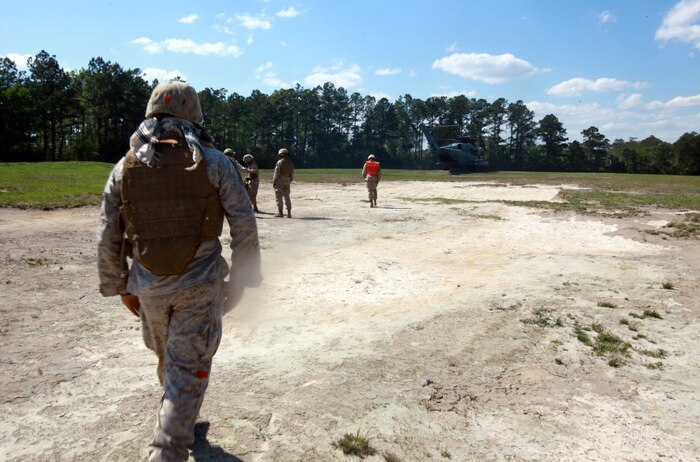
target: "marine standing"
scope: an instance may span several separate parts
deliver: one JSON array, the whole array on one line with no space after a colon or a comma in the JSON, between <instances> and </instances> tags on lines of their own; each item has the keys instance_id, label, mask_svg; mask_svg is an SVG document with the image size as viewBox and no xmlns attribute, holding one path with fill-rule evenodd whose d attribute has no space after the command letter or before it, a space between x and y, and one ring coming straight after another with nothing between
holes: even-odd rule
<instances>
[{"instance_id":1,"label":"marine standing","mask_svg":"<svg viewBox=\"0 0 700 462\"><path fill-rule=\"evenodd\" d=\"M370 207L377 207L377 187L381 177L381 167L374 154L370 154L362 169L362 176L365 181L367 186L370 204Z\"/></svg>"},{"instance_id":2,"label":"marine standing","mask_svg":"<svg viewBox=\"0 0 700 462\"><path fill-rule=\"evenodd\" d=\"M259 177L259 169L254 157L250 154L243 155L243 161L246 166L241 166L240 171L246 173L247 177L243 180L255 212L259 213L260 212L257 205L257 196L260 182Z\"/></svg>"},{"instance_id":3,"label":"marine standing","mask_svg":"<svg viewBox=\"0 0 700 462\"><path fill-rule=\"evenodd\" d=\"M158 377L163 389L149 456L149 461L186 461L189 455L187 447L194 442L194 426L209 382L212 360L221 340L223 314L235 306L243 295L245 287L257 287L261 283L260 254L256 219L239 174L200 125L203 119L199 98L194 88L183 82L173 81L159 84L154 88L147 106L145 119L130 139L130 149L112 170L104 189L98 234L98 269L101 295L106 296L121 296L122 303L135 315L140 317L144 342L158 357ZM223 257L220 237L224 218L229 222L231 241L231 269Z\"/></svg>"},{"instance_id":4,"label":"marine standing","mask_svg":"<svg viewBox=\"0 0 700 462\"><path fill-rule=\"evenodd\" d=\"M257 206L257 195L259 187L259 169L257 164L251 154L247 154L243 157L243 161L246 165L242 165L235 159L235 153L232 149L228 148L224 150L224 154L228 157L238 170L240 173L244 173L247 175L244 182L248 195L255 212L259 213L260 212Z\"/></svg>"},{"instance_id":5,"label":"marine standing","mask_svg":"<svg viewBox=\"0 0 700 462\"><path fill-rule=\"evenodd\" d=\"M283 200L287 210L287 217L291 219L291 209L290 186L293 180L294 170L294 166L289 156L287 149L281 148L278 152L279 159L275 166L273 177L273 187L275 192L278 210L276 217L283 217Z\"/></svg>"}]
</instances>

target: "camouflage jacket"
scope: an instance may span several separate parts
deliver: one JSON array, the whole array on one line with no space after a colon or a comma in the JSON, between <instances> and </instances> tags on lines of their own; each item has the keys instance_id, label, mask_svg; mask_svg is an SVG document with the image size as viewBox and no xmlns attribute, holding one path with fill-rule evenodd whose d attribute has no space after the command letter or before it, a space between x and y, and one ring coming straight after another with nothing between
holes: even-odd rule
<instances>
[{"instance_id":1,"label":"camouflage jacket","mask_svg":"<svg viewBox=\"0 0 700 462\"><path fill-rule=\"evenodd\" d=\"M104 296L111 296L126 292L138 295L159 295L172 293L191 286L224 278L227 273L235 284L246 287L257 287L262 281L258 235L255 216L240 175L231 162L217 149L206 147L203 151L206 163L208 179L218 192L230 230L231 265L230 270L222 254L222 246L219 238L201 243L195 256L183 273L171 276L154 276L135 259L131 260L126 288L121 276L122 270L121 250L124 233L119 214L124 157L116 164L107 181L103 194L98 231L98 273L100 285L100 293Z\"/></svg>"}]
</instances>

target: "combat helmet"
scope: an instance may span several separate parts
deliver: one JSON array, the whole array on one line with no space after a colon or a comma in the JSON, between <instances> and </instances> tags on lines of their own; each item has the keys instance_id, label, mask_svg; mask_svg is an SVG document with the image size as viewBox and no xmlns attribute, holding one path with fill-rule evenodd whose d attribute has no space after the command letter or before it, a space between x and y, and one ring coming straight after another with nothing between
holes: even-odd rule
<instances>
[{"instance_id":1,"label":"combat helmet","mask_svg":"<svg viewBox=\"0 0 700 462\"><path fill-rule=\"evenodd\" d=\"M168 115L183 119L199 125L203 123L203 115L198 95L195 89L184 82L178 81L168 81L157 85L153 90L147 106L146 113L147 118L154 117L158 115Z\"/></svg>"}]
</instances>

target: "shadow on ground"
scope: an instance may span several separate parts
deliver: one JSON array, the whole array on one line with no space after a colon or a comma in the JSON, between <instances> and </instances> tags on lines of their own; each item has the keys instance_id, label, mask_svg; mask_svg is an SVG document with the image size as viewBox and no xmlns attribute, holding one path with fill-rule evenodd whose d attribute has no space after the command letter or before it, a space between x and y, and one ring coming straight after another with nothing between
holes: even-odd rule
<instances>
[{"instance_id":1,"label":"shadow on ground","mask_svg":"<svg viewBox=\"0 0 700 462\"><path fill-rule=\"evenodd\" d=\"M193 459L198 462L244 462L243 460L227 452L218 446L212 446L206 438L210 424L209 422L200 422L195 425L195 441L189 448Z\"/></svg>"}]
</instances>

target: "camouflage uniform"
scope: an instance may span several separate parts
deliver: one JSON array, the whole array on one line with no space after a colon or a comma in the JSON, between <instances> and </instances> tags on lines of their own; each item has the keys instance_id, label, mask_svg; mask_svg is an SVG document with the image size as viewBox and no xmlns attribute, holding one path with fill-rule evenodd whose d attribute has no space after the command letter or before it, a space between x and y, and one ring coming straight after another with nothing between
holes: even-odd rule
<instances>
[{"instance_id":1,"label":"camouflage uniform","mask_svg":"<svg viewBox=\"0 0 700 462\"><path fill-rule=\"evenodd\" d=\"M275 191L276 199L278 210L278 216L283 216L283 199L286 206L288 217L291 217L291 209L290 186L293 180L294 170L294 166L292 162L289 158L286 149L281 149L278 155L281 157L276 164L273 176L273 187Z\"/></svg>"},{"instance_id":2,"label":"camouflage uniform","mask_svg":"<svg viewBox=\"0 0 700 462\"><path fill-rule=\"evenodd\" d=\"M223 280L226 276L239 287L258 287L261 281L259 242L255 217L240 176L232 164L221 152L212 147L204 147L202 151L207 178L217 193L231 232L231 270L222 255L222 246L219 239L206 240L200 243L193 258L182 273L166 276L153 275L132 253L132 264L126 273L122 253L124 227L120 214L122 183L125 167L125 158L120 159L112 171L104 188L98 232L98 271L101 295L134 294L139 298L144 343L158 356L158 377L163 390L149 461L171 461L188 460L187 446L194 442L194 426L208 383L212 360L221 339L221 319L225 311L226 284Z\"/></svg>"},{"instance_id":3,"label":"camouflage uniform","mask_svg":"<svg viewBox=\"0 0 700 462\"><path fill-rule=\"evenodd\" d=\"M257 164L250 154L247 154L244 158L244 162L246 158L249 155L251 160L245 162L245 167L237 162L237 165L239 172L247 174L245 181L247 191L255 212L259 212L257 205L257 196L259 188L259 169Z\"/></svg>"}]
</instances>

